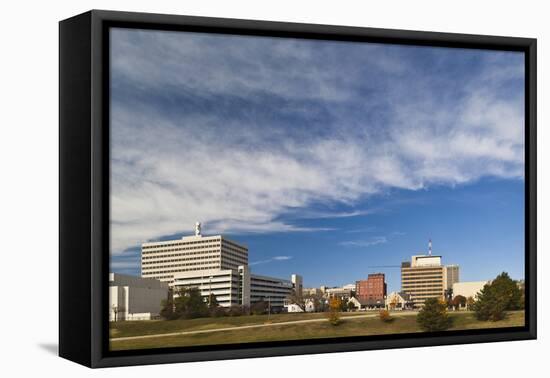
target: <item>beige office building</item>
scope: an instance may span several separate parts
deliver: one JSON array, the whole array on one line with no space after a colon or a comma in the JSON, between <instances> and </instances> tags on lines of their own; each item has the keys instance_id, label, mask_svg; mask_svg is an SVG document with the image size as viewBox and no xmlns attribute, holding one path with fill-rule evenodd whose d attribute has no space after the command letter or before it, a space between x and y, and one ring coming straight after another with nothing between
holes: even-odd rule
<instances>
[{"instance_id":1,"label":"beige office building","mask_svg":"<svg viewBox=\"0 0 550 378\"><path fill-rule=\"evenodd\" d=\"M248 265L248 248L221 235L211 236L201 236L201 224L197 223L194 236L188 236L175 240L143 243L141 252L141 274L143 278L154 278L164 282L173 282L174 276L179 273L218 270L238 270L239 266Z\"/></svg>"},{"instance_id":2,"label":"beige office building","mask_svg":"<svg viewBox=\"0 0 550 378\"><path fill-rule=\"evenodd\" d=\"M410 295L410 300L415 308L421 307L426 299L431 298L445 299L445 291L452 287L453 283L458 282L459 276L459 269L458 265L443 266L441 262L441 256L434 256L429 254L427 255L416 255L412 257L410 262L403 262L401 266L401 282L402 292Z\"/></svg>"}]
</instances>

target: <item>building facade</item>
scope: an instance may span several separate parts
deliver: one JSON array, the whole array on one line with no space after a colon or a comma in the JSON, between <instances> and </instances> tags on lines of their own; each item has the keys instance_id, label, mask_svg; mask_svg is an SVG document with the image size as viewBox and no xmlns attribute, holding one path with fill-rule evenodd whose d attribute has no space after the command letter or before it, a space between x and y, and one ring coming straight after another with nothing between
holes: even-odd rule
<instances>
[{"instance_id":1,"label":"building facade","mask_svg":"<svg viewBox=\"0 0 550 378\"><path fill-rule=\"evenodd\" d=\"M457 265L447 266L442 265L440 256L429 255L418 255L412 256L410 262L403 262L401 265L401 284L402 292L409 294L414 308L422 307L425 300L429 298L437 298L443 300L448 289L448 280L458 280L459 268ZM450 271L451 278L447 278Z\"/></svg>"},{"instance_id":2,"label":"building facade","mask_svg":"<svg viewBox=\"0 0 550 378\"><path fill-rule=\"evenodd\" d=\"M458 282L454 283L452 287L453 291L453 298L459 295L466 298L473 297L471 298L476 299L477 294L482 290L485 285L489 283L489 281L474 281L470 282Z\"/></svg>"},{"instance_id":3,"label":"building facade","mask_svg":"<svg viewBox=\"0 0 550 378\"><path fill-rule=\"evenodd\" d=\"M359 299L375 301L384 301L387 294L387 285L385 281L385 275L382 273L377 273L375 274L369 274L367 280L362 280L356 281L355 288L356 295Z\"/></svg>"},{"instance_id":4,"label":"building facade","mask_svg":"<svg viewBox=\"0 0 550 378\"><path fill-rule=\"evenodd\" d=\"M303 280L302 276L296 274L292 274L291 277L291 281L293 285L293 288L295 292L298 297L302 297L303 295Z\"/></svg>"},{"instance_id":5,"label":"building facade","mask_svg":"<svg viewBox=\"0 0 550 378\"><path fill-rule=\"evenodd\" d=\"M413 306L410 295L403 292L393 292L387 295L385 303L386 303L386 309L391 310L404 310L411 309Z\"/></svg>"},{"instance_id":6,"label":"building facade","mask_svg":"<svg viewBox=\"0 0 550 378\"><path fill-rule=\"evenodd\" d=\"M218 270L237 270L239 266L248 265L248 248L221 235L211 236L202 236L199 223L194 236L188 236L175 240L143 243L141 251L141 275L145 278L154 278L164 282L172 282L177 273Z\"/></svg>"},{"instance_id":7,"label":"building facade","mask_svg":"<svg viewBox=\"0 0 550 378\"><path fill-rule=\"evenodd\" d=\"M168 284L155 279L148 279L115 273L109 273L109 317L110 321L147 320L153 319L159 316L162 300L168 299Z\"/></svg>"},{"instance_id":8,"label":"building facade","mask_svg":"<svg viewBox=\"0 0 550 378\"><path fill-rule=\"evenodd\" d=\"M270 307L275 311L282 309L286 298L290 295L293 289L293 285L292 281L271 277L252 274L247 266L239 266L236 270L230 269L222 270L216 269L205 271L175 273L173 282L171 284L174 289L183 288L197 288L206 302L212 293L216 298L219 305L223 307L229 307L233 305L249 306L254 303L262 301L269 303Z\"/></svg>"},{"instance_id":9,"label":"building facade","mask_svg":"<svg viewBox=\"0 0 550 378\"><path fill-rule=\"evenodd\" d=\"M450 290L453 288L453 284L458 283L459 281L459 266L457 265L447 265L446 268L446 290Z\"/></svg>"}]
</instances>

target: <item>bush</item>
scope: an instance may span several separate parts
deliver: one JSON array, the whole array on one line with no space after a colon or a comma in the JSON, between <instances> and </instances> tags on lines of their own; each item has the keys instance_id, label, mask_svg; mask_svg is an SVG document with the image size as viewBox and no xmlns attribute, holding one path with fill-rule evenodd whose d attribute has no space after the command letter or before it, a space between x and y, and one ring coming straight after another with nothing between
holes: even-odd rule
<instances>
[{"instance_id":1,"label":"bush","mask_svg":"<svg viewBox=\"0 0 550 378\"><path fill-rule=\"evenodd\" d=\"M389 311L387 310L382 310L379 312L379 316L380 320L386 323L390 323L394 321L394 318L391 316Z\"/></svg>"},{"instance_id":2,"label":"bush","mask_svg":"<svg viewBox=\"0 0 550 378\"><path fill-rule=\"evenodd\" d=\"M451 325L451 319L448 317L446 304L435 298L429 298L424 302L424 306L417 315L417 322L422 330L430 332L447 330Z\"/></svg>"},{"instance_id":3,"label":"bush","mask_svg":"<svg viewBox=\"0 0 550 378\"><path fill-rule=\"evenodd\" d=\"M331 298L329 302L329 306L328 319L330 323L334 326L336 326L340 324L340 311L342 307L342 302L340 299L336 298Z\"/></svg>"},{"instance_id":4,"label":"bush","mask_svg":"<svg viewBox=\"0 0 550 378\"><path fill-rule=\"evenodd\" d=\"M259 315L266 314L268 311L269 304L267 302L263 301L259 301L252 304L251 304L250 308L250 312L254 315Z\"/></svg>"},{"instance_id":5,"label":"bush","mask_svg":"<svg viewBox=\"0 0 550 378\"><path fill-rule=\"evenodd\" d=\"M228 316L240 316L244 314L243 307L238 305L233 305L229 307L226 312Z\"/></svg>"},{"instance_id":6,"label":"bush","mask_svg":"<svg viewBox=\"0 0 550 378\"><path fill-rule=\"evenodd\" d=\"M511 279L505 271L494 279L490 284L486 284L477 297L477 301L474 302L472 306L478 320L491 321L496 321L504 319L506 311L522 309L522 293L516 282Z\"/></svg>"}]
</instances>

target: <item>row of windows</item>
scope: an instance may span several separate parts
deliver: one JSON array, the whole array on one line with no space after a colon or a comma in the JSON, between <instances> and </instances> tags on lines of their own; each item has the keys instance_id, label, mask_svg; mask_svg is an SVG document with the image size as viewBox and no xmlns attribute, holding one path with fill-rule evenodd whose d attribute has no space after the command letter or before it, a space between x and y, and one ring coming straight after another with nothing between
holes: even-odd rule
<instances>
[{"instance_id":1,"label":"row of windows","mask_svg":"<svg viewBox=\"0 0 550 378\"><path fill-rule=\"evenodd\" d=\"M229 245L238 249L243 250L243 249L247 251L248 249L245 247L234 243L226 239L222 239L224 245L228 244Z\"/></svg>"},{"instance_id":2,"label":"row of windows","mask_svg":"<svg viewBox=\"0 0 550 378\"><path fill-rule=\"evenodd\" d=\"M425 290L438 291L442 291L443 289L444 288L440 285L435 285L437 286L431 285L418 285L414 286L408 285L402 285L402 289L405 291L414 291Z\"/></svg>"},{"instance_id":3,"label":"row of windows","mask_svg":"<svg viewBox=\"0 0 550 378\"><path fill-rule=\"evenodd\" d=\"M215 248L214 248L210 250L201 251L197 251L181 253L173 253L161 255L155 254L151 256L142 256L142 260L153 259L161 259L159 258L178 256L197 255L211 253L215 253L220 254L220 250ZM161 252L165 252L167 251L163 251Z\"/></svg>"},{"instance_id":4,"label":"row of windows","mask_svg":"<svg viewBox=\"0 0 550 378\"><path fill-rule=\"evenodd\" d=\"M142 254L153 254L163 252L179 251L190 250L196 251L206 249L218 249L219 251L220 244L218 243L214 243L212 244L189 247L181 247L169 248L165 247L161 248L159 246L157 250L145 251L142 248Z\"/></svg>"},{"instance_id":5,"label":"row of windows","mask_svg":"<svg viewBox=\"0 0 550 378\"><path fill-rule=\"evenodd\" d=\"M159 265L163 265L170 262L194 261L198 260L202 260L219 261L219 257L215 256L202 256L200 257L189 258L171 259L167 260L157 261L142 262L142 266L145 265L153 265L157 266Z\"/></svg>"},{"instance_id":6,"label":"row of windows","mask_svg":"<svg viewBox=\"0 0 550 378\"><path fill-rule=\"evenodd\" d=\"M402 284L409 284L409 285L429 283L440 283L440 284L444 281L441 279L437 279L433 280L402 280Z\"/></svg>"},{"instance_id":7,"label":"row of windows","mask_svg":"<svg viewBox=\"0 0 550 378\"><path fill-rule=\"evenodd\" d=\"M199 267L183 269L174 269L158 271L151 271L145 272L143 273L144 277L146 275L150 276L159 274L170 273L185 272L189 271L202 270L219 269L219 265L211 265L213 266ZM177 267L181 267L178 265L174 266ZM168 278L172 278L169 276L165 277Z\"/></svg>"},{"instance_id":8,"label":"row of windows","mask_svg":"<svg viewBox=\"0 0 550 378\"><path fill-rule=\"evenodd\" d=\"M205 265L209 265L219 262L215 260L205 260L207 261L202 261L186 263L172 264L164 265L164 264L159 266L159 265L148 267L142 267L143 270L148 270L158 268L178 267L189 266Z\"/></svg>"},{"instance_id":9,"label":"row of windows","mask_svg":"<svg viewBox=\"0 0 550 378\"><path fill-rule=\"evenodd\" d=\"M429 288L421 289L411 289L403 288L403 292L413 295L417 295L423 293L432 293L440 295L442 294L442 290L440 289Z\"/></svg>"},{"instance_id":10,"label":"row of windows","mask_svg":"<svg viewBox=\"0 0 550 378\"><path fill-rule=\"evenodd\" d=\"M192 245L208 243L216 242L220 242L221 238L218 237L218 238L211 239L213 238L208 239L193 241L177 241L167 242L151 245L142 245L142 249L162 248L166 246L185 245Z\"/></svg>"},{"instance_id":11,"label":"row of windows","mask_svg":"<svg viewBox=\"0 0 550 378\"><path fill-rule=\"evenodd\" d=\"M405 274L412 275L421 275L429 273L439 273L443 272L441 267L437 267L435 268L403 268L401 269L402 275L407 275Z\"/></svg>"}]
</instances>

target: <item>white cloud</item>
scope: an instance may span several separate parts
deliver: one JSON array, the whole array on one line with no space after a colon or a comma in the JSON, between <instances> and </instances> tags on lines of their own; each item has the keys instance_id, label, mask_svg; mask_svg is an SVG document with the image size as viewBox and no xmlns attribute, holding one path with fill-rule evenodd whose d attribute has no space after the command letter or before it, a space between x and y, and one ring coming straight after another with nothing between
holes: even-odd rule
<instances>
[{"instance_id":1,"label":"white cloud","mask_svg":"<svg viewBox=\"0 0 550 378\"><path fill-rule=\"evenodd\" d=\"M335 55L323 54L327 46L275 40L269 50L260 42L242 38L239 44L180 38L172 34L144 33L136 40L122 34L118 40L112 73L132 83L132 94L138 98L145 93L171 91L191 94L196 97L233 96L252 101L266 93L294 104L278 109L277 115L313 116L311 101L328 114L331 121L318 125L313 122L304 127L305 137L296 137L294 129L281 128L275 116L260 125L254 113L235 118L215 108L180 118L150 103L115 101L112 107L112 234L111 249L114 254L153 238L192 230L195 221L203 221L205 233L230 232L311 232L331 229L303 227L280 219L286 214L295 219L365 216L374 209L345 211L311 210L310 206L320 203L353 205L363 199L391 188L417 190L435 184L453 185L471 182L485 176L523 178L523 98L501 95L500 85L510 77L498 72L518 72L493 67L479 74L480 81L466 82L454 101L445 101L429 91L433 86L429 77L406 79L406 63L378 45L360 49L348 49L347 59L335 62ZM383 104L388 119L357 119L356 114L373 114ZM381 237L356 242L365 246L383 243L388 240ZM375 93L363 98L357 88L360 83ZM325 134L308 133L307 127L319 127ZM369 72L383 79L367 81L363 77Z\"/></svg>"},{"instance_id":2,"label":"white cloud","mask_svg":"<svg viewBox=\"0 0 550 378\"><path fill-rule=\"evenodd\" d=\"M276 256L272 258L269 259L256 261L249 263L250 266L265 264L278 261L286 261L292 259L292 256L286 256L282 255L284 256Z\"/></svg>"},{"instance_id":3,"label":"white cloud","mask_svg":"<svg viewBox=\"0 0 550 378\"><path fill-rule=\"evenodd\" d=\"M359 240L343 241L339 243L341 246L350 247L368 247L381 244L384 244L388 242L388 238L384 236L377 236L364 240Z\"/></svg>"}]
</instances>

